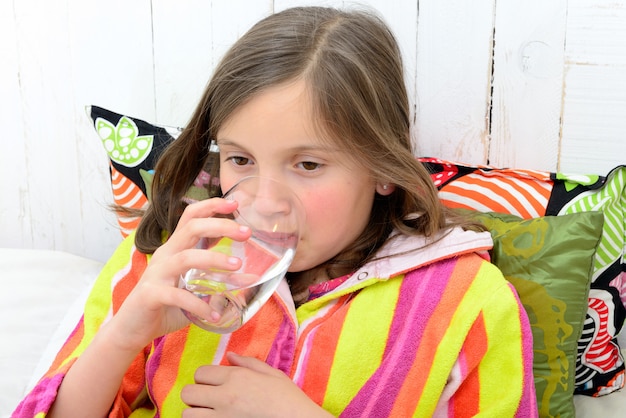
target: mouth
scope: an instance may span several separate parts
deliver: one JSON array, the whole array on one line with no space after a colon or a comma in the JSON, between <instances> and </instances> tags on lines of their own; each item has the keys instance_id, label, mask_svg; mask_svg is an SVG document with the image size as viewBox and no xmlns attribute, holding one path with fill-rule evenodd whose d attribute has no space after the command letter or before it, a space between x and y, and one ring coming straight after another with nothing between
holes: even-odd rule
<instances>
[{"instance_id":1,"label":"mouth","mask_svg":"<svg viewBox=\"0 0 626 418\"><path fill-rule=\"evenodd\" d=\"M262 231L257 230L253 232L253 237L259 240L268 244L277 246L286 247L290 247L295 248L299 240L297 233L289 232L284 232Z\"/></svg>"}]
</instances>

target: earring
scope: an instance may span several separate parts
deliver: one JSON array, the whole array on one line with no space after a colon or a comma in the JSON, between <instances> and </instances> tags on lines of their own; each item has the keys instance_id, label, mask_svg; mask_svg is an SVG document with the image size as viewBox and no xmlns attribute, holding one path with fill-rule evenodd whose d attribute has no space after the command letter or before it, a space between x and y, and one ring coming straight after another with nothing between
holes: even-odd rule
<instances>
[{"instance_id":1,"label":"earring","mask_svg":"<svg viewBox=\"0 0 626 418\"><path fill-rule=\"evenodd\" d=\"M389 186L388 184L383 184L382 188L384 189L382 190L388 190Z\"/></svg>"}]
</instances>

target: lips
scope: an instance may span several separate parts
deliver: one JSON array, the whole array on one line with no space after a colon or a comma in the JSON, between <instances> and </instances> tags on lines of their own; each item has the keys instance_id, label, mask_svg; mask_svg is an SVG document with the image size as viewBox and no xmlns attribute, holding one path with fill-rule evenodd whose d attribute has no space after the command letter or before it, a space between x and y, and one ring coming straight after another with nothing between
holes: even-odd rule
<instances>
[{"instance_id":1,"label":"lips","mask_svg":"<svg viewBox=\"0 0 626 418\"><path fill-rule=\"evenodd\" d=\"M254 230L252 237L268 244L283 247L294 247L297 245L298 237L296 233L290 232L282 232L262 231Z\"/></svg>"}]
</instances>

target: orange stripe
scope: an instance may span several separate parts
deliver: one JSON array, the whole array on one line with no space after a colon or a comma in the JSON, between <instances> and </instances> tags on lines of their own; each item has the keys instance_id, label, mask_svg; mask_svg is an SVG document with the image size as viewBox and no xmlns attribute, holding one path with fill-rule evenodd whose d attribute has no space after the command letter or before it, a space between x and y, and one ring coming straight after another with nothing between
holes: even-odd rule
<instances>
[{"instance_id":1,"label":"orange stripe","mask_svg":"<svg viewBox=\"0 0 626 418\"><path fill-rule=\"evenodd\" d=\"M477 210L474 206L462 203L455 201L445 199L441 199L442 202L446 207L454 209L458 209Z\"/></svg>"},{"instance_id":2,"label":"orange stripe","mask_svg":"<svg viewBox=\"0 0 626 418\"><path fill-rule=\"evenodd\" d=\"M130 270L115 286L112 293L112 303L113 315L117 312L126 298L136 285L140 277L147 265L147 260L146 256L138 251L133 251L131 262L132 264Z\"/></svg>"},{"instance_id":3,"label":"orange stripe","mask_svg":"<svg viewBox=\"0 0 626 418\"><path fill-rule=\"evenodd\" d=\"M129 409L129 405L135 402L142 393L145 386L145 366L147 354L145 351L141 351L134 359L124 376L115 404L119 403Z\"/></svg>"},{"instance_id":4,"label":"orange stripe","mask_svg":"<svg viewBox=\"0 0 626 418\"><path fill-rule=\"evenodd\" d=\"M66 341L59 352L57 354L52 364L44 376L51 377L57 374L59 369L61 365L65 360L69 358L82 341L84 334L84 319L82 316L74 331Z\"/></svg>"},{"instance_id":5,"label":"orange stripe","mask_svg":"<svg viewBox=\"0 0 626 418\"><path fill-rule=\"evenodd\" d=\"M469 373L455 395L453 407L455 416L474 416L480 411L480 383L479 366L482 359L487 351L488 345L488 339L482 311L470 330L470 337L466 341L462 350L462 354L466 363L466 369Z\"/></svg>"},{"instance_id":6,"label":"orange stripe","mask_svg":"<svg viewBox=\"0 0 626 418\"><path fill-rule=\"evenodd\" d=\"M114 194L113 198L116 203L121 206L132 208L141 208L147 201L147 199L141 190L138 186L131 182L128 189L132 190L128 194L124 195L123 193L118 194Z\"/></svg>"},{"instance_id":7,"label":"orange stripe","mask_svg":"<svg viewBox=\"0 0 626 418\"><path fill-rule=\"evenodd\" d=\"M415 410L431 372L430 367L432 367L437 348L448 329L453 316L449 312L455 312L466 293L484 260L477 256L461 256L457 261L441 299L427 323L414 360L389 416L412 416Z\"/></svg>"},{"instance_id":8,"label":"orange stripe","mask_svg":"<svg viewBox=\"0 0 626 418\"><path fill-rule=\"evenodd\" d=\"M120 172L113 166L111 164L110 168L111 172L111 180L113 192L115 194L121 194L128 189L128 184L132 182L124 175Z\"/></svg>"},{"instance_id":9,"label":"orange stripe","mask_svg":"<svg viewBox=\"0 0 626 418\"><path fill-rule=\"evenodd\" d=\"M509 188L500 190L510 202L519 202L517 198L510 194L511 189L515 190L524 197L525 201L530 204L534 211L540 215L544 215L546 207L552 188L552 182L532 180L531 179L507 178L501 178L497 177L497 179L507 184ZM523 206L519 206L519 210L525 219L536 216L527 211L527 209ZM489 185L489 180L487 177L484 182ZM520 187L520 183L524 184L527 188L524 188ZM529 188L533 191L526 190Z\"/></svg>"},{"instance_id":10,"label":"orange stripe","mask_svg":"<svg viewBox=\"0 0 626 418\"><path fill-rule=\"evenodd\" d=\"M349 304L341 303L341 298L336 305L339 309L332 309L333 321L325 321L320 327L312 326L308 329L316 329L313 341L309 345L310 350L306 355L307 359L316 359L316 363L314 367L307 367L307 371L302 386L303 391L317 404L322 405L329 381L336 350L348 311Z\"/></svg>"},{"instance_id":11,"label":"orange stripe","mask_svg":"<svg viewBox=\"0 0 626 418\"><path fill-rule=\"evenodd\" d=\"M183 363L181 359L187 343L187 338L189 331L189 326L170 334L164 339L159 364L155 372L153 381L159 383L152 386L154 397L156 402L162 405L171 394L172 389L178 382L179 375L182 371Z\"/></svg>"},{"instance_id":12,"label":"orange stripe","mask_svg":"<svg viewBox=\"0 0 626 418\"><path fill-rule=\"evenodd\" d=\"M121 173L111 164L110 166L113 197L115 204L123 207L135 209L144 209L148 204L148 200L139 187ZM117 219L121 234L124 238L128 236L130 232L136 230L140 221L140 217L127 217L123 212L117 212Z\"/></svg>"},{"instance_id":13,"label":"orange stripe","mask_svg":"<svg viewBox=\"0 0 626 418\"><path fill-rule=\"evenodd\" d=\"M127 207L140 208L148 201L141 189L131 180L118 171L111 164L111 181L113 189L113 197L116 204Z\"/></svg>"},{"instance_id":14,"label":"orange stripe","mask_svg":"<svg viewBox=\"0 0 626 418\"><path fill-rule=\"evenodd\" d=\"M511 206L515 207L519 214L525 219L532 217L524 205L520 204L519 199L511 193L511 189L516 191L524 197L525 202L529 204L537 213L541 215L545 214L545 207L536 196L541 196L546 203L549 197L550 191L538 185L536 181L517 178L505 178L497 176L492 177L507 185L507 188L492 183L490 178L477 179L476 184L493 190L497 194L505 199ZM519 186L521 182L534 191L532 193Z\"/></svg>"},{"instance_id":15,"label":"orange stripe","mask_svg":"<svg viewBox=\"0 0 626 418\"><path fill-rule=\"evenodd\" d=\"M501 204L493 200L487 195L483 193L476 191L472 190L468 190L458 186L453 183L451 185L447 186L443 189L447 192L456 195L465 197L474 201L479 202L483 205L487 207L490 211L507 213L511 211L507 208L506 208ZM474 181L470 182L466 181L463 181L463 184L468 184L475 185L479 182ZM488 187L493 193L494 191L492 186ZM476 207L471 209L477 209Z\"/></svg>"},{"instance_id":16,"label":"orange stripe","mask_svg":"<svg viewBox=\"0 0 626 418\"><path fill-rule=\"evenodd\" d=\"M481 203L486 206L492 211L506 213L511 213L511 210L500 203L492 199L491 196L472 190L467 190L460 185L465 184L478 186L489 190L496 195L503 197L507 202L517 210L519 215L526 219L535 216L528 212L527 208L521 204L518 198L512 194L510 190L516 190L533 209L541 216L545 214L546 208L543 202L547 203L552 187L542 187L541 183L551 186L551 182L545 181L541 182L535 180L517 177L504 177L497 175L488 176L480 173L473 173L445 185L441 190L448 193L469 198ZM465 207L469 209L477 209L459 204L455 202L449 202L449 207ZM492 179L496 179L500 182L506 185L506 187L494 184ZM524 188L520 187L521 183L534 190L530 192ZM536 197L541 195L541 200Z\"/></svg>"},{"instance_id":17,"label":"orange stripe","mask_svg":"<svg viewBox=\"0 0 626 418\"><path fill-rule=\"evenodd\" d=\"M123 237L126 237L133 231L137 228L141 219L141 218L137 217L126 221L121 220L121 218L118 218L118 223L120 227L120 231Z\"/></svg>"},{"instance_id":18,"label":"orange stripe","mask_svg":"<svg viewBox=\"0 0 626 418\"><path fill-rule=\"evenodd\" d=\"M263 341L274 340L283 320L284 314L280 304L274 299L278 296L272 296L259 312L250 319L249 322L232 335L227 345L226 352L231 351L241 355L254 357L263 361L266 360L272 347L267 344L259 344L254 341ZM221 364L228 364L226 358L222 358Z\"/></svg>"}]
</instances>

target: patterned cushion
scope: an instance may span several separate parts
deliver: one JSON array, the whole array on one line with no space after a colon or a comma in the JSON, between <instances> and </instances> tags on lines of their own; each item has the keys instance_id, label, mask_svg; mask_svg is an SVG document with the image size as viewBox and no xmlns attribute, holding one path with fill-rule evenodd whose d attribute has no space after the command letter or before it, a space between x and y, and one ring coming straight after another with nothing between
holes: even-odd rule
<instances>
[{"instance_id":1,"label":"patterned cushion","mask_svg":"<svg viewBox=\"0 0 626 418\"><path fill-rule=\"evenodd\" d=\"M97 106L87 106L87 112L108 155L110 164L110 171L114 202L117 207L118 222L123 238L137 227L140 217L133 212L137 210L145 209L148 203L149 193L149 183L152 177L153 169L160 154L178 135L181 129L156 125L132 117L119 114Z\"/></svg>"},{"instance_id":2,"label":"patterned cushion","mask_svg":"<svg viewBox=\"0 0 626 418\"><path fill-rule=\"evenodd\" d=\"M533 368L540 417L575 416L573 398L577 344L587 310L592 258L602 233L603 215L599 212L585 212L561 216L537 217L525 220L513 215L493 213L473 212L472 216L491 232L494 242L492 260L515 287L528 314L533 335L534 364Z\"/></svg>"},{"instance_id":3,"label":"patterned cushion","mask_svg":"<svg viewBox=\"0 0 626 418\"><path fill-rule=\"evenodd\" d=\"M591 276L592 280L587 313L581 337L578 342L578 353L576 361L576 393L598 396L613 392L624 385L624 362L616 338L622 327L626 316L626 284L624 254L626 246L625 232L626 228L626 166L615 167L607 176L578 176L532 170L503 169L489 166L473 166L430 158L421 158L440 191L442 202L451 207L508 213L527 219L548 215L560 215L591 211L601 211L604 216L603 234L595 253Z\"/></svg>"}]
</instances>

